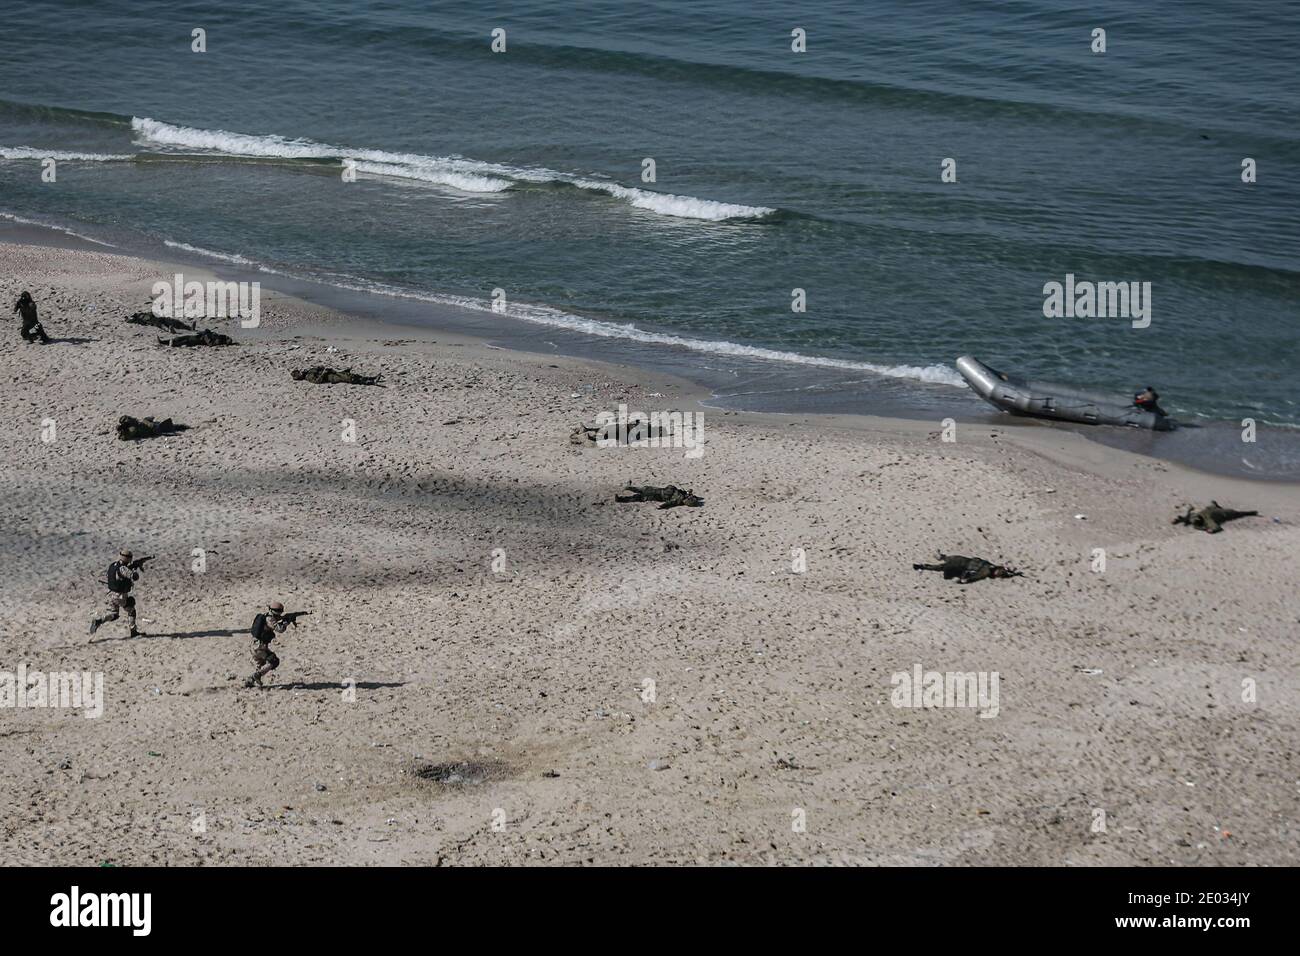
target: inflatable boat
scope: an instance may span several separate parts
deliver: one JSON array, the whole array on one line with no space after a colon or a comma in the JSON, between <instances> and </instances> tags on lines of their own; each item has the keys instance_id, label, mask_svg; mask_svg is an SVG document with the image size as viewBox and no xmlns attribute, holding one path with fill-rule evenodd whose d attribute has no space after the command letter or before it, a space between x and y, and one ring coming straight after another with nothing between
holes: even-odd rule
<instances>
[{"instance_id":1,"label":"inflatable boat","mask_svg":"<svg viewBox=\"0 0 1300 956\"><path fill-rule=\"evenodd\" d=\"M1024 379L996 370L969 355L956 359L956 368L974 392L999 409L1014 414L1095 425L1105 424L1159 430L1171 430L1175 425L1167 415L1135 406L1131 400L1121 396L1094 393L1058 384Z\"/></svg>"}]
</instances>

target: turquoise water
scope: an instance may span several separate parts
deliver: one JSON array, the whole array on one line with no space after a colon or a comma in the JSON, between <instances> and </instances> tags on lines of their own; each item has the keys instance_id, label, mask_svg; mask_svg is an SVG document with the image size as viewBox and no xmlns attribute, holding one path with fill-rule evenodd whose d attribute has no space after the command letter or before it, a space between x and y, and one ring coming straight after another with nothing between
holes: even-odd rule
<instances>
[{"instance_id":1,"label":"turquoise water","mask_svg":"<svg viewBox=\"0 0 1300 956\"><path fill-rule=\"evenodd\" d=\"M1192 421L1259 420L1300 427L1295 380L1300 363L1300 11L1295 4L1233 5L1205 2L1129 4L842 2L803 5L685 0L628 5L515 3L486 14L475 3L323 3L135 3L120 11L87 2L34 3L11 14L0 40L0 213L64 226L125 248L146 238L194 256L447 301L483 303L500 287L515 318L572 339L592 335L630 360L665 359L734 377L733 393L768 407L873 409L881 398L922 410L969 401L950 365L963 352L1033 376L1122 391L1154 383L1170 411ZM1045 319L1043 285L1066 277L1152 283L1152 324L1137 330L1126 319ZM42 156L57 158L57 183L40 182ZM1090 52L1092 28L1107 29L1107 52ZM1257 161L1258 183L1241 182L1242 158ZM807 53L790 51L793 28L807 30ZM943 158L957 160L957 182L940 182ZM191 52L193 28L206 29L207 53ZM807 312L791 312L792 289L806 289ZM506 52L492 53L490 33L505 28ZM356 183L339 175L345 159L357 161ZM655 160L656 182L642 181L644 159Z\"/></svg>"}]
</instances>

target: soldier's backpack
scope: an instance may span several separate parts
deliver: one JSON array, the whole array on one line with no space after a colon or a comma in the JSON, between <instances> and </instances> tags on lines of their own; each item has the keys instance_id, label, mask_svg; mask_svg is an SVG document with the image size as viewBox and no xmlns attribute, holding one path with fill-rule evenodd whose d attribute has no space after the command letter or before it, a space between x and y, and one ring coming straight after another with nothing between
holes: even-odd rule
<instances>
[{"instance_id":1,"label":"soldier's backpack","mask_svg":"<svg viewBox=\"0 0 1300 956\"><path fill-rule=\"evenodd\" d=\"M267 623L267 617L265 613L258 613L254 619L250 631L255 640L264 644L268 644L275 638L275 632Z\"/></svg>"},{"instance_id":2,"label":"soldier's backpack","mask_svg":"<svg viewBox=\"0 0 1300 956\"><path fill-rule=\"evenodd\" d=\"M131 588L131 582L122 578L119 573L121 566L121 562L115 561L108 566L105 582L109 590L120 594L124 594L129 592Z\"/></svg>"}]
</instances>

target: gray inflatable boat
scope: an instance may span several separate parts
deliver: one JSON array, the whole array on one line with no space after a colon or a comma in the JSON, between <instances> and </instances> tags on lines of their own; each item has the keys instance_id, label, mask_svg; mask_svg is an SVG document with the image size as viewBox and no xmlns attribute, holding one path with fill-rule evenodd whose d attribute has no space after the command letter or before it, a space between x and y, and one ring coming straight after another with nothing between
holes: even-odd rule
<instances>
[{"instance_id":1,"label":"gray inflatable boat","mask_svg":"<svg viewBox=\"0 0 1300 956\"><path fill-rule=\"evenodd\" d=\"M1012 414L1095 425L1104 424L1170 431L1175 425L1167 415L1138 407L1122 396L1099 394L1053 383L1029 380L998 371L969 355L956 359L956 367L973 391L994 406Z\"/></svg>"}]
</instances>

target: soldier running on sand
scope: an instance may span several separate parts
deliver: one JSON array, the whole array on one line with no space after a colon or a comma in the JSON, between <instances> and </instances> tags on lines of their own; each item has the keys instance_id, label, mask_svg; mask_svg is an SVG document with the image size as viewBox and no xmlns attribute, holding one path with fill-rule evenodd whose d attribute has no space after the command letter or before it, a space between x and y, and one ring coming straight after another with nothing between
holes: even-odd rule
<instances>
[{"instance_id":1,"label":"soldier running on sand","mask_svg":"<svg viewBox=\"0 0 1300 956\"><path fill-rule=\"evenodd\" d=\"M129 637L141 636L142 632L138 631L135 599L130 592L139 578L143 564L152 558L133 559L132 552L124 549L119 552L118 559L110 564L107 571L105 581L109 594L106 613L95 617L90 624L89 633L93 635L102 624L119 619L121 611L125 611L129 628Z\"/></svg>"},{"instance_id":2,"label":"soldier running on sand","mask_svg":"<svg viewBox=\"0 0 1300 956\"><path fill-rule=\"evenodd\" d=\"M268 605L267 611L256 615L250 629L253 641L252 658L257 669L244 683L245 688L262 687L262 678L277 668L280 663L278 656L271 650L270 643L278 634L283 634L289 625L296 624L297 618L311 612L303 611L286 614L282 602L274 601Z\"/></svg>"},{"instance_id":3,"label":"soldier running on sand","mask_svg":"<svg viewBox=\"0 0 1300 956\"><path fill-rule=\"evenodd\" d=\"M29 291L23 291L16 302L13 311L20 313L22 324L20 334L23 340L27 342L38 341L48 345L51 341L38 319L37 307Z\"/></svg>"}]
</instances>

